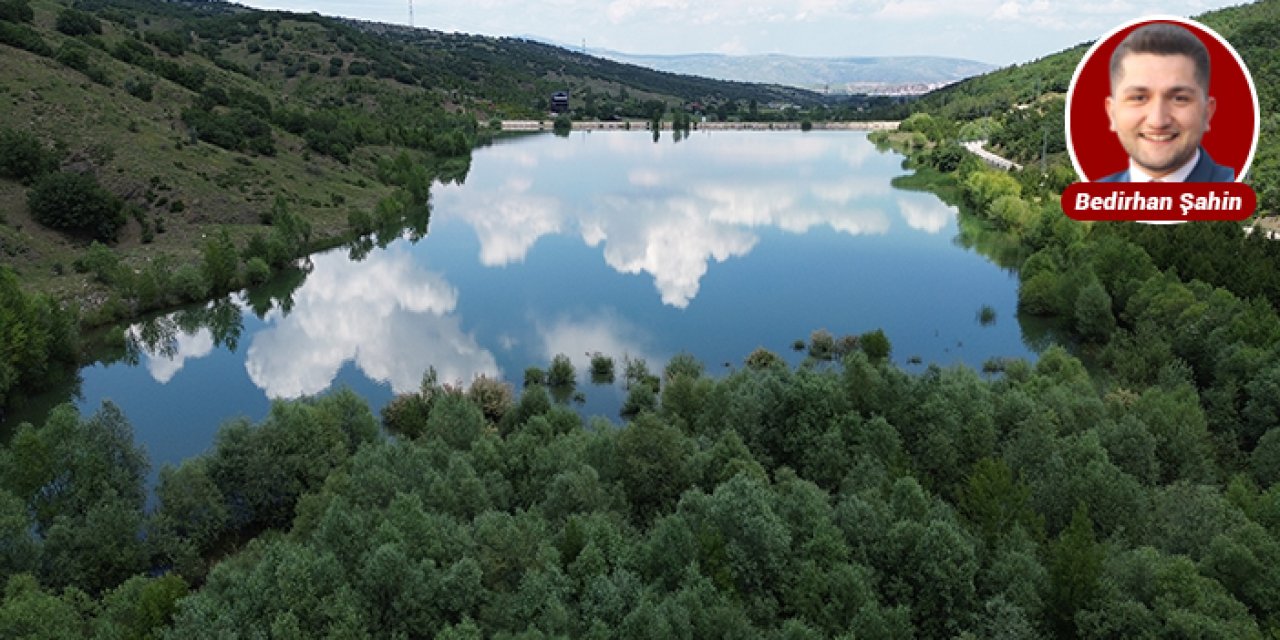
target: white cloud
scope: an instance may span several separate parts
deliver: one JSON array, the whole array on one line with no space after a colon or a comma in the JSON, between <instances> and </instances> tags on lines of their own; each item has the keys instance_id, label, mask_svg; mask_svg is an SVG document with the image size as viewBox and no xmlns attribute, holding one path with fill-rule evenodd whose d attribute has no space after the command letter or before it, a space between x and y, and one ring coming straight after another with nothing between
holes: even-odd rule
<instances>
[{"instance_id":1,"label":"white cloud","mask_svg":"<svg viewBox=\"0 0 1280 640\"><path fill-rule=\"evenodd\" d=\"M1088 0L1078 3L1037 0L976 0L970 3L947 0L653 0L547 0L535 3L519 0L442 0L415 3L416 26L440 30L501 36L533 35L576 46L605 47L632 53L668 54L716 51L759 54L772 52L818 56L920 55L958 56L1002 64L1025 62L1095 38L1122 21L1150 14L1196 15L1210 9L1237 4L1237 0ZM377 0L361 4L329 0L249 0L253 6L345 16L404 24L409 20L406 3Z\"/></svg>"}]
</instances>

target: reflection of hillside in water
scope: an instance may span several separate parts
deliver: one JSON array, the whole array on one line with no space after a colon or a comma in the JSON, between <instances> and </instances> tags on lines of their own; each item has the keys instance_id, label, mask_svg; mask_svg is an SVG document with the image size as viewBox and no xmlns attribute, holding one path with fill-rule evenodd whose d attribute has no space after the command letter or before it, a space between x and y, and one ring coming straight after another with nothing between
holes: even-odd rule
<instances>
[{"instance_id":1,"label":"reflection of hillside in water","mask_svg":"<svg viewBox=\"0 0 1280 640\"><path fill-rule=\"evenodd\" d=\"M831 136L772 138L766 133L745 134L717 133L713 144L683 143L678 150L639 134L595 134L605 138L600 144L576 145L569 141L540 156L518 145L498 146L486 151L486 172L470 177L467 188L438 187L435 212L442 220L459 219L473 228L480 242L480 262L490 268L522 262L540 238L557 234L578 234L588 246L601 247L605 262L618 273L650 275L664 304L685 309L696 296L711 263L747 256L758 244L760 233L771 229L799 235L823 226L851 235L888 233L893 223L885 207L895 207L909 228L938 234L954 216L954 210L933 200L889 199L893 189L879 176L859 176L859 169L877 154L871 145ZM813 174L814 164L839 167L838 176ZM623 172L609 172L618 157L626 157L631 168ZM672 154L680 152L680 171L673 170Z\"/></svg>"}]
</instances>

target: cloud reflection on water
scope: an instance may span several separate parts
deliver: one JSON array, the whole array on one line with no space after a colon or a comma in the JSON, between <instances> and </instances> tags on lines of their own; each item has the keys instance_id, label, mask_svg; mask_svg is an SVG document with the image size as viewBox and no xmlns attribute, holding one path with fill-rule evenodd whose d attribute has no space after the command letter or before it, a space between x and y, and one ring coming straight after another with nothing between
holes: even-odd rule
<instances>
[{"instance_id":1,"label":"cloud reflection on water","mask_svg":"<svg viewBox=\"0 0 1280 640\"><path fill-rule=\"evenodd\" d=\"M661 368L667 359L653 350L651 346L652 338L645 331L611 311L597 313L584 317L563 317L548 325L539 324L536 329L542 344L542 357L549 362L556 354L563 354L569 357L578 372L584 377L590 370L590 353L600 353L614 358L617 375L622 376L624 358L644 359L651 368Z\"/></svg>"},{"instance_id":2,"label":"cloud reflection on water","mask_svg":"<svg viewBox=\"0 0 1280 640\"><path fill-rule=\"evenodd\" d=\"M567 141L541 160L516 146L502 146L486 151L485 174L473 175L466 186L441 185L436 192L436 216L464 221L474 229L480 241L480 263L490 267L522 262L539 239L552 234L576 232L588 246L601 247L606 263L620 273L650 275L664 304L685 309L696 296L711 263L747 255L759 243L758 231L772 228L799 235L823 226L851 235L888 233L892 223L884 208L896 205L909 227L933 234L945 227L953 211L926 209L905 199L889 200L892 189L882 177L852 173L876 156L875 148L851 134L782 137L769 133L730 134L717 131L713 144L688 144L678 149L666 144L654 144L647 135L596 132L604 144L580 145ZM814 176L814 164L845 168L837 178ZM626 157L631 169L611 173L616 157ZM681 153L679 174L671 170L671 153ZM574 182L575 197L565 196L565 180Z\"/></svg>"},{"instance_id":3,"label":"cloud reflection on water","mask_svg":"<svg viewBox=\"0 0 1280 640\"><path fill-rule=\"evenodd\" d=\"M352 361L371 379L388 383L396 394L416 390L426 367L434 366L443 381L469 381L479 375L497 376L500 372L493 355L462 329L456 313L458 292L441 277L418 266L408 251L393 249L373 253L364 262L352 263L340 251L314 256L314 270L296 294L293 309L287 316L276 309L265 317L270 326L254 335L248 349L245 365L251 380L272 398L290 398L318 393L328 388L345 362Z\"/></svg>"},{"instance_id":4,"label":"cloud reflection on water","mask_svg":"<svg viewBox=\"0 0 1280 640\"><path fill-rule=\"evenodd\" d=\"M143 345L146 341L139 324L128 328L127 338L140 345L141 355L145 358L147 371L157 383L166 384L186 365L187 360L199 359L208 356L215 347L212 332L207 328L201 327L192 332L178 330L164 345L155 345L153 349Z\"/></svg>"}]
</instances>

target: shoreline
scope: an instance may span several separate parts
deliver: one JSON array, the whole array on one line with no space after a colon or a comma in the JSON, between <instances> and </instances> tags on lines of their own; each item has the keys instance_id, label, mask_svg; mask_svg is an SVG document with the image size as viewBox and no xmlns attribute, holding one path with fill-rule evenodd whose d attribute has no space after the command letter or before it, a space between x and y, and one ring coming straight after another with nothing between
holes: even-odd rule
<instances>
[{"instance_id":1,"label":"shoreline","mask_svg":"<svg viewBox=\"0 0 1280 640\"><path fill-rule=\"evenodd\" d=\"M693 122L690 130L749 130L753 131L798 130L802 128L802 122ZM838 130L861 131L897 130L899 121L857 121L855 122L812 122L812 130ZM645 131L650 129L650 120L626 120L624 121L573 121L572 130L618 130ZM554 129L554 119L545 120L502 120L501 131L550 131ZM671 130L671 122L662 122L661 130Z\"/></svg>"}]
</instances>

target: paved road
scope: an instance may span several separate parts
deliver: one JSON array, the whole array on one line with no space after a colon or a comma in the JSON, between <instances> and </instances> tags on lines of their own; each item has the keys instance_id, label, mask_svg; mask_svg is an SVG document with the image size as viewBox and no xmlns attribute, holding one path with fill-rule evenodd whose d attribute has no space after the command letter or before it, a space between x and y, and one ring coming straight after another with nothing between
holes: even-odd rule
<instances>
[{"instance_id":1,"label":"paved road","mask_svg":"<svg viewBox=\"0 0 1280 640\"><path fill-rule=\"evenodd\" d=\"M1015 169L1021 170L1022 166L1008 159L1002 157L990 152L983 148L987 141L985 140L963 142L963 145L966 149L978 156L990 165L1007 171Z\"/></svg>"}]
</instances>

